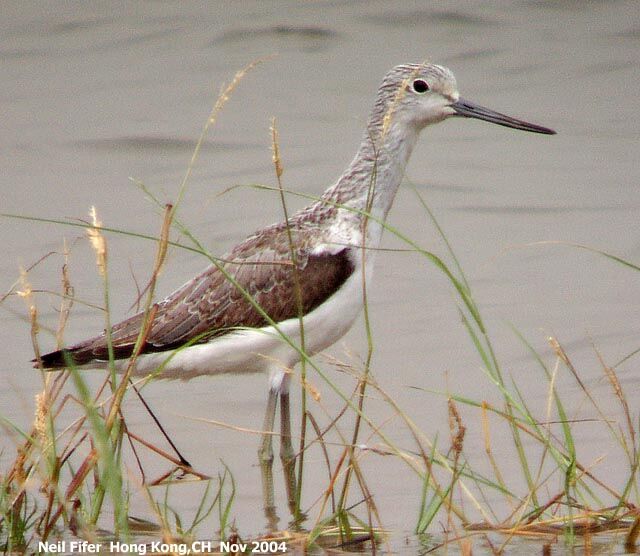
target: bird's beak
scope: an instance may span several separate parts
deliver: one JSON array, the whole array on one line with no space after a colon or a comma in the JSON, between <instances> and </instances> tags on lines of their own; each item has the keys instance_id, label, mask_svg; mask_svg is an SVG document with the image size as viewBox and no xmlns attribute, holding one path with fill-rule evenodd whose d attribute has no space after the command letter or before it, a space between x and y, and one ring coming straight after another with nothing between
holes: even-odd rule
<instances>
[{"instance_id":1,"label":"bird's beak","mask_svg":"<svg viewBox=\"0 0 640 556\"><path fill-rule=\"evenodd\" d=\"M457 101L449 105L455 112L454 116L460 116L478 119L486 121L507 127L536 133L547 134L557 134L554 130L534 124L530 123L499 113L463 99Z\"/></svg>"}]
</instances>

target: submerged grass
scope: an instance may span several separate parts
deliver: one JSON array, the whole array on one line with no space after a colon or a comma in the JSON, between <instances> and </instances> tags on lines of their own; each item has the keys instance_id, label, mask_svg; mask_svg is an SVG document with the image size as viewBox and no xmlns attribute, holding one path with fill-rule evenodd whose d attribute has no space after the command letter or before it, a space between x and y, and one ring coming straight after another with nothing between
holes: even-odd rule
<instances>
[{"instance_id":1,"label":"submerged grass","mask_svg":"<svg viewBox=\"0 0 640 556\"><path fill-rule=\"evenodd\" d=\"M635 548L640 529L638 511L639 420L617 375L616 367L640 353L638 349L612 366L593 348L605 381L618 404L623 420L611 422L595 389L586 384L559 339L548 338L555 360L552 368L517 330L513 332L529 354L531 368L540 370L546 381L547 402L542 414L537 414L514 379L506 380L479 306L447 237L423 198L416 192L418 199L443 241L450 264L389 225L380 224L447 277L457 295L460 316L489 383L501 397L499 405L450 393L440 394L449 411L449 438L429 439L375 379L372 358L376 342L368 321L366 287L363 283L368 352L361 365L331 361L331 365L352 376L353 389L345 392L323 367L305 353L302 319L300 344L283 335L283 340L301 353L302 371L295 377L301 388L302 415L296 464L297 489L291 509L296 528L307 527L300 533L284 535L290 546L322 546L345 551L357 549L377 552L387 537L376 504L376 491L361 459L370 454L396 457L398 469L417 484L415 532L423 542L423 553L453 543L462 554L471 553L474 539L480 539L492 552L501 553L517 536L541 536L547 543L561 537L569 546L598 534L624 530L626 550ZM165 214L158 238L102 226L94 209L89 223L18 216L12 218L85 227L95 252L102 285L105 328L110 331L108 252L106 234L117 233L157 243L157 255L150 279L138 298L146 318L130 363L123 375L116 374L110 345L110 371L101 385L92 391L82 373L69 361L69 372L54 374L41 371L42 391L37 397L33 427L25 432L2 416L2 425L16 443L16 459L0 477L0 547L6 551L33 551L39 541L69 537L135 539L156 535L167 541L193 541L214 520L219 540L241 539L232 519L237 480L224 464L215 480L191 468L180 454L173 455L129 430L121 404L134 388L130 375L153 318L156 283L170 247L188 249L204 256L238 286L234 279L177 216L199 148L228 98L251 65L243 70L219 96L207 121L179 189L175 205L162 205L148 188L140 186ZM557 384L560 373L569 374L596 415L593 422L605 428L611 441L608 451L618 451L629 471L621 486L596 474L598 461L583 463L579 436L574 428L584 421L572 419ZM410 448L399 445L369 413L364 404L371 392L378 395L408 431L414 445ZM36 362L40 357L38 334L40 326L35 295L26 270L0 303L12 293L25 298ZM327 472L327 482L321 492L304 492L304 454L317 447ZM172 496L179 496L188 476L202 482L201 498L189 520L172 509ZM67 268L70 251L65 244L57 338L59 344L75 298ZM343 409L322 428L315 410L325 411L313 382L316 377L343 401ZM272 146L278 187L252 186L278 193L284 214L288 216L276 127L272 121ZM164 458L171 469L158 478L149 478L138 452L141 446ZM142 523L130 518L129 499L143 494L156 523ZM475 456L468 459L465 447L470 432L480 435L488 467ZM124 450L130 450L141 474L138 485L123 470ZM502 455L509 447L519 462L520 477L503 472ZM630 271L640 270L637 265L602 251L589 249ZM374 447L360 441L365 429L383 447ZM267 321L275 325L253 298L242 292ZM184 243L170 240L171 229L178 230ZM479 431L465 425L469 418L482 425ZM306 509L302 501L314 500ZM438 527L439 537L429 536Z\"/></svg>"}]
</instances>

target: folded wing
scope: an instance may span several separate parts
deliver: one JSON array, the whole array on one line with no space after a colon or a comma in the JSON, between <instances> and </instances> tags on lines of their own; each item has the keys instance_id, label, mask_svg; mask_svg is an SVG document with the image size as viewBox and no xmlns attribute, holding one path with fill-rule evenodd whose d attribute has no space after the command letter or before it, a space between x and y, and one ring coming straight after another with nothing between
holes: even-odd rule
<instances>
[{"instance_id":1,"label":"folded wing","mask_svg":"<svg viewBox=\"0 0 640 556\"><path fill-rule=\"evenodd\" d=\"M289 230L293 236L293 252L286 225L280 224L266 229L238 245L231 253L224 257L223 270L214 265L156 305L154 318L149 328L141 354L175 349L189 342L202 343L242 327L257 328L269 325L269 321L247 298L248 294L275 323L309 313L332 295L353 272L354 266L350 247L321 249L316 241L311 249L311 234L301 230ZM64 349L45 354L41 359L45 368L58 368L67 366L66 354L77 365L87 365L94 361L103 361L109 358L106 334L98 336ZM123 359L131 356L144 322L144 313L139 313L111 327L111 337L115 359Z\"/></svg>"}]
</instances>

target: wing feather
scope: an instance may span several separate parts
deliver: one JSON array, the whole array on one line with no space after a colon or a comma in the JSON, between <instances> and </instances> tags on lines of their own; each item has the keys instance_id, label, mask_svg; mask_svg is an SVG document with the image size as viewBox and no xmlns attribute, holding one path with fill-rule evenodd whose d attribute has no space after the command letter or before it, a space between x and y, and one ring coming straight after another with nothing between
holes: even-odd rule
<instances>
[{"instance_id":1,"label":"wing feather","mask_svg":"<svg viewBox=\"0 0 640 556\"><path fill-rule=\"evenodd\" d=\"M268 228L246 240L224 257L224 272L212 265L196 278L156 305L155 315L141 353L174 349L190 341L204 342L240 327L264 327L270 323L246 297L242 290L252 297L255 301L273 321L278 322L297 316L299 312L295 281L301 285L302 314L310 312L332 295L352 274L354 267L350 248L319 250L317 241L312 242L314 230L292 230L295 256L292 260L292 252L286 225L280 224ZM143 324L144 314L139 313L111 327L111 335L115 358L127 358L131 355ZM77 365L108 359L106 335L102 334L64 350ZM43 355L42 359L46 368L66 367L65 356L62 350ZM225 272L237 281L237 286L225 276Z\"/></svg>"}]
</instances>

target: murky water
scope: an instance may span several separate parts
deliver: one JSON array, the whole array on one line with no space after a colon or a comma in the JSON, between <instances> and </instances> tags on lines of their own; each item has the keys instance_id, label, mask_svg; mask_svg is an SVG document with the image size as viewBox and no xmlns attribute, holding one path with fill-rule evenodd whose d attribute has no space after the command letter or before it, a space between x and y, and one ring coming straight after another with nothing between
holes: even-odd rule
<instances>
[{"instance_id":1,"label":"murky water","mask_svg":"<svg viewBox=\"0 0 640 556\"><path fill-rule=\"evenodd\" d=\"M220 254L253 230L283 217L276 194L243 187L218 196L233 185L276 184L270 155L270 118L278 120L285 188L316 196L340 174L355 152L379 79L394 64L431 59L454 70L462 96L498 110L555 128L555 138L521 133L473 121L454 120L424 132L406 176L431 207L460 259L483 313L504 369L544 416L548 384L510 325L526 337L551 367L555 361L546 336L559 338L586 383L602 396L602 411L613 420L621 414L605 383L596 350L610 366L640 347L640 274L601 256L563 244L531 245L544 241L588 245L637 263L640 258L638 109L640 22L636 3L630 2L580 2L404 3L162 2L113 7L101 2L3 5L0 45L2 107L0 211L49 218L85 219L92 204L107 226L157 235L162 218L128 177L142 181L164 201L174 201L196 141L220 86L251 60L270 58L246 76L221 114L200 155L180 210L180 217L211 251ZM391 251L380 255L370 294L370 317L375 345L372 370L380 384L429 437L449 438L446 398L426 391L448 391L478 400L499 401L458 315L456 294L442 274L418 254ZM234 512L241 532L261 531L259 475L254 458L258 437L201 422L210 419L252 429L260 428L266 395L264 376L203 378L187 383L157 382L146 388L147 398L193 465L215 476L223 459L233 472L239 487ZM19 265L28 266L50 251L61 252L64 237L72 247L70 273L78 298L97 305L103 300L92 253L78 228L1 219L0 293L6 292L19 275ZM1 376L0 413L27 427L39 381L30 367L32 352L23 302L14 295L0 305ZM420 483L399 460L370 452L362 458L384 524L393 530L411 530L416 523ZM155 252L150 243L124 236L110 236L111 301L114 318L125 316L151 269ZM410 186L399 193L388 223L446 259L446 249ZM584 463L606 458L593 468L616 486L626 476L624 463L611 457L603 430L587 423L577 429ZM171 292L206 264L202 257L174 249L159 286L161 295ZM367 406L372 417L401 448L414 449L409 433L387 405L374 399ZM70 343L102 329L101 313L78 302L64 336ZM329 353L354 363L367 356L365 328L361 322ZM575 383L563 370L557 381L574 419L596 418ZM327 481L320 451L308 455L305 507L311 505ZM483 443L476 410L466 410L466 456L483 469ZM29 275L35 289L57 290L62 258L56 253ZM325 425L342 405L320 378L310 378L323 397L309 407ZM638 356L617 369L637 417ZM154 438L157 430L135 402L128 406L129 423L142 436ZM40 320L49 327L57 325L56 299L39 296ZM321 359L328 375L348 390L353 382ZM518 466L496 447L504 475L519 473ZM388 233L383 246L393 250L405 245ZM44 328L40 339L46 350L55 342ZM145 516L146 501L133 500L133 510ZM366 430L361 440L375 446L380 440ZM290 195L289 210L303 206L304 200ZM4 462L10 457L11 440L4 438ZM195 504L185 496L181 502L187 510Z\"/></svg>"}]
</instances>

